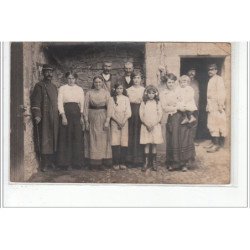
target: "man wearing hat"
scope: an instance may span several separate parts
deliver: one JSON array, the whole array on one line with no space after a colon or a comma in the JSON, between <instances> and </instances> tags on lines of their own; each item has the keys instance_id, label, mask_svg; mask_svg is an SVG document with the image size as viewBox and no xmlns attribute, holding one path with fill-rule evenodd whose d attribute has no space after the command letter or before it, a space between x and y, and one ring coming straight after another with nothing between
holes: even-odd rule
<instances>
[{"instance_id":1,"label":"man wearing hat","mask_svg":"<svg viewBox=\"0 0 250 250\"><path fill-rule=\"evenodd\" d=\"M217 64L210 64L208 67L208 74L210 78L208 83L207 90L207 105L206 110L208 113L208 118L207 125L209 130L212 137L212 144L208 147L207 152L211 153L215 152L219 150L220 146L223 146L225 137L227 132L226 129L226 117L225 108L226 92L224 82L222 77L217 74L218 73Z\"/></svg>"},{"instance_id":2,"label":"man wearing hat","mask_svg":"<svg viewBox=\"0 0 250 250\"><path fill-rule=\"evenodd\" d=\"M57 148L58 124L58 115L57 92L57 87L51 82L53 74L53 68L49 65L45 64L42 69L43 79L35 85L33 92L31 96L31 106L32 114L34 118L34 128L36 143L37 151L39 155L41 171L46 171L50 167L54 168L55 155Z\"/></svg>"},{"instance_id":3,"label":"man wearing hat","mask_svg":"<svg viewBox=\"0 0 250 250\"><path fill-rule=\"evenodd\" d=\"M199 83L197 79L196 78L196 68L194 67L192 67L188 70L187 75L189 76L190 80L190 86L193 88L194 92L194 96L195 102L197 109L198 110L194 111L194 115L196 119L197 123L196 124L193 128L193 135L195 140L196 136L196 135L198 123L199 107L199 100L200 96L199 87ZM196 146L198 146L198 143L195 143Z\"/></svg>"}]
</instances>

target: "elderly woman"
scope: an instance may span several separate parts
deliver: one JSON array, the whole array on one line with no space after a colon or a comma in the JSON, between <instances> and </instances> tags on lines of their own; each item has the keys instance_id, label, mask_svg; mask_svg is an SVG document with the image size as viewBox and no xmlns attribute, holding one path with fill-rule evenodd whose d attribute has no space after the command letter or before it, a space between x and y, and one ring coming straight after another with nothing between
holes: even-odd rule
<instances>
[{"instance_id":1,"label":"elderly woman","mask_svg":"<svg viewBox=\"0 0 250 250\"><path fill-rule=\"evenodd\" d=\"M84 94L83 89L76 84L76 81L78 77L76 73L70 72L66 72L65 76L67 80L67 84L60 87L58 97L58 107L61 118L59 133L58 149L57 160L57 164L60 166L66 167L69 169L72 167L79 168L83 165L83 137L82 126L84 122L83 118L84 98Z\"/></svg>"},{"instance_id":2,"label":"elderly woman","mask_svg":"<svg viewBox=\"0 0 250 250\"><path fill-rule=\"evenodd\" d=\"M167 75L166 89L161 93L160 98L162 105L163 111L167 113L166 134L166 161L169 171L173 170L176 168L181 168L183 172L188 170L188 162L195 157L195 150L192 133L192 124L189 123L185 124L181 124L183 120L182 112L189 111L187 107L183 107L180 100L179 95L179 87L176 82L177 78L174 74L171 73Z\"/></svg>"},{"instance_id":3,"label":"elderly woman","mask_svg":"<svg viewBox=\"0 0 250 250\"><path fill-rule=\"evenodd\" d=\"M88 139L87 137L88 144L88 148L85 152L85 157L89 160L90 167L95 166L100 170L104 170L104 166L108 166L112 165L111 135L110 134L110 120L112 113L112 111L109 104L110 94L108 91L103 88L104 81L102 76L94 76L93 82L92 89L88 91L85 98L84 115L86 129L88 132Z\"/></svg>"}]
</instances>

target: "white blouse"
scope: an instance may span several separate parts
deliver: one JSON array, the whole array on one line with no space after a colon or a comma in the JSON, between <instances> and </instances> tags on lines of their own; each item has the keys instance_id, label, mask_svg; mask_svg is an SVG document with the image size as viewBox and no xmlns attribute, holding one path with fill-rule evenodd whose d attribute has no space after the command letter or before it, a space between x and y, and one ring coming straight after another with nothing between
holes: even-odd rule
<instances>
[{"instance_id":1,"label":"white blouse","mask_svg":"<svg viewBox=\"0 0 250 250\"><path fill-rule=\"evenodd\" d=\"M59 88L58 99L58 109L60 114L61 114L65 113L64 108L64 103L75 102L73 103L78 103L80 110L81 113L83 113L84 103L84 93L82 88L76 85L71 86L67 84L65 85L64 85Z\"/></svg>"},{"instance_id":2,"label":"white blouse","mask_svg":"<svg viewBox=\"0 0 250 250\"><path fill-rule=\"evenodd\" d=\"M102 75L105 80L106 81L110 80L111 75L109 74L105 74L103 73Z\"/></svg>"},{"instance_id":3,"label":"white blouse","mask_svg":"<svg viewBox=\"0 0 250 250\"><path fill-rule=\"evenodd\" d=\"M128 88L127 91L129 99L131 103L135 103L140 104L142 101L143 96L145 88L141 86L137 87L131 86L133 87Z\"/></svg>"},{"instance_id":4,"label":"white blouse","mask_svg":"<svg viewBox=\"0 0 250 250\"><path fill-rule=\"evenodd\" d=\"M128 84L129 84L131 80L131 76L125 76L125 79Z\"/></svg>"},{"instance_id":5,"label":"white blouse","mask_svg":"<svg viewBox=\"0 0 250 250\"><path fill-rule=\"evenodd\" d=\"M131 109L129 99L127 96L122 95L118 95L117 98L117 102L116 104L112 96L110 99L110 105L112 112L112 116L110 116L120 122L122 122L125 120L126 120L131 117Z\"/></svg>"},{"instance_id":6,"label":"white blouse","mask_svg":"<svg viewBox=\"0 0 250 250\"><path fill-rule=\"evenodd\" d=\"M177 108L179 101L178 97L178 93L177 93L176 89L171 90L167 89L164 89L160 94L160 99L162 106L163 111L167 113L168 114L175 114L177 112Z\"/></svg>"}]
</instances>

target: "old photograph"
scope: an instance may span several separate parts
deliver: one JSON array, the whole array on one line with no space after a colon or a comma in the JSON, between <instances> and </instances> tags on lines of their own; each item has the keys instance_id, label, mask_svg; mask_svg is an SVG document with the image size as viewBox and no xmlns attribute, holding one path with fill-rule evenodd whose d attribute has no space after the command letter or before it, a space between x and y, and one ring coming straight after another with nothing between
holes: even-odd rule
<instances>
[{"instance_id":1,"label":"old photograph","mask_svg":"<svg viewBox=\"0 0 250 250\"><path fill-rule=\"evenodd\" d=\"M209 42L198 43L194 42L11 42L10 47L10 182L15 183L23 182L32 183L101 183L154 184L198 184L225 185L231 183L231 127L231 43Z\"/></svg>"}]
</instances>

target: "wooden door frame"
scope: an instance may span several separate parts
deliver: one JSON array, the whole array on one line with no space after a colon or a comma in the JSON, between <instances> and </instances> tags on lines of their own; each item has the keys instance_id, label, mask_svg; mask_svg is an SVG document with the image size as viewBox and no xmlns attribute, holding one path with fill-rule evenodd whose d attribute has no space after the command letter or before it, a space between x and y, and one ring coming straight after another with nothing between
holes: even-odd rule
<instances>
[{"instance_id":1,"label":"wooden door frame","mask_svg":"<svg viewBox=\"0 0 250 250\"><path fill-rule=\"evenodd\" d=\"M23 92L23 82L24 78L23 65L23 43L19 42L11 43L11 70L10 74L11 78L10 97L10 181L13 182L24 181L24 124L23 111L22 107L24 99Z\"/></svg>"}]
</instances>

